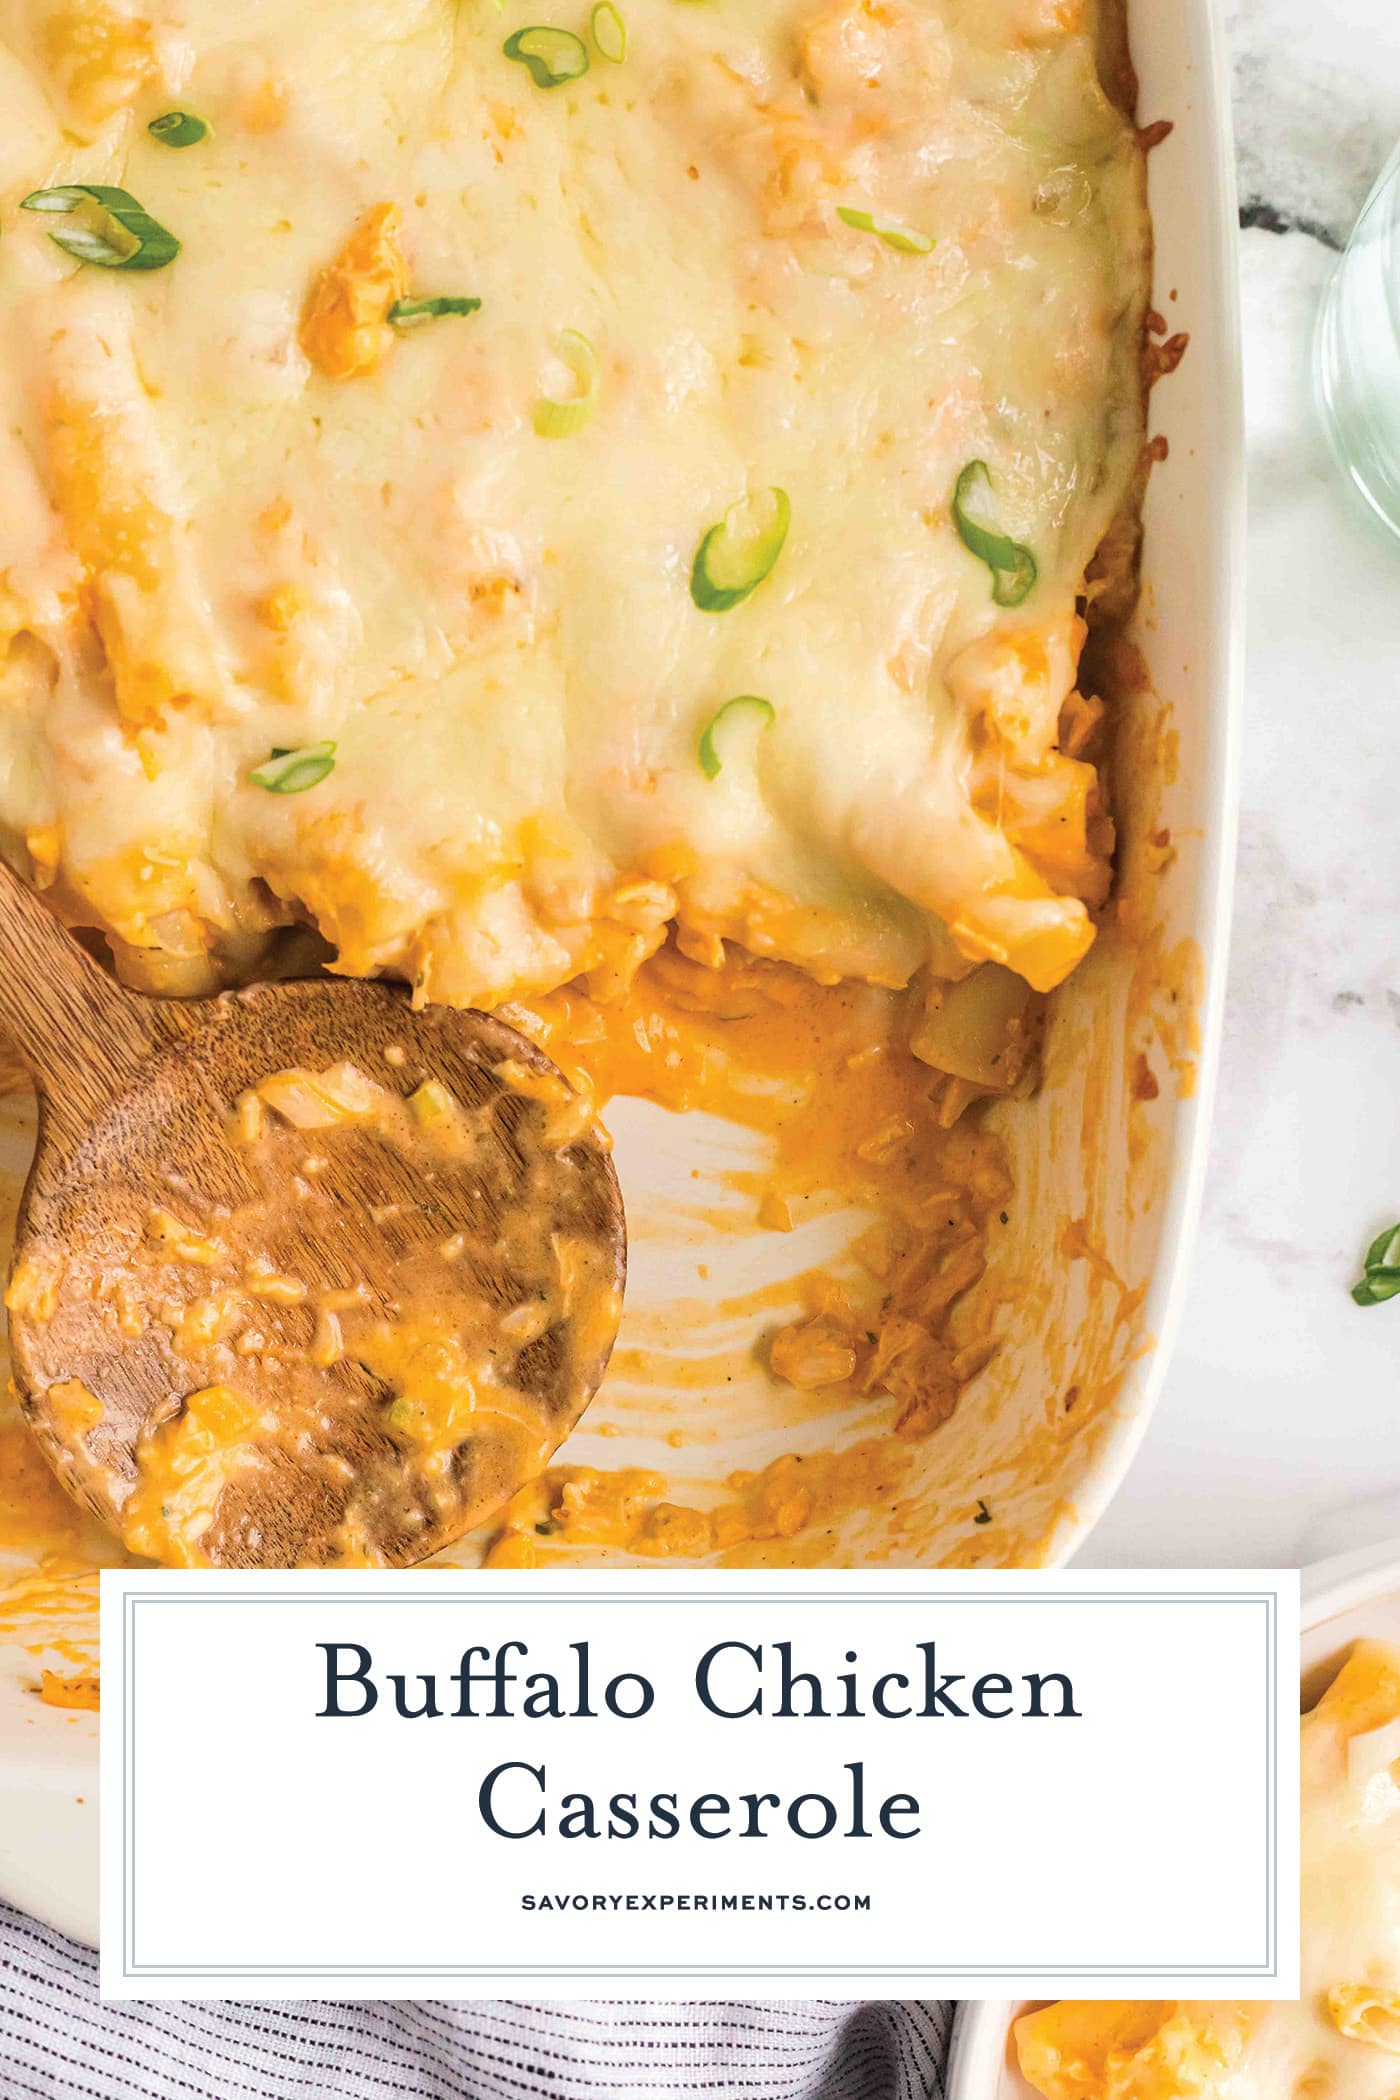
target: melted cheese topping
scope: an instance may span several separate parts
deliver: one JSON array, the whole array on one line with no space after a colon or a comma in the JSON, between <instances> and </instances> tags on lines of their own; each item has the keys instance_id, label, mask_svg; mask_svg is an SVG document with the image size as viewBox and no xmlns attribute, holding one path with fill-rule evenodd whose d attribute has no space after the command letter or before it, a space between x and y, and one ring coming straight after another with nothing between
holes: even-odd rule
<instances>
[{"instance_id":1,"label":"melted cheese topping","mask_svg":"<svg viewBox=\"0 0 1400 2100\"><path fill-rule=\"evenodd\" d=\"M1188 2003L1058 2004L1016 2022L1016 2040L1022 2072L1045 2100L1395 2100L1400 2091L1400 1651L1375 1641L1359 1644L1322 1700L1302 1723L1302 1856L1303 1996L1298 2002L1277 2004Z\"/></svg>"},{"instance_id":2,"label":"melted cheese topping","mask_svg":"<svg viewBox=\"0 0 1400 2100\"><path fill-rule=\"evenodd\" d=\"M989 957L1048 988L1090 945L1112 844L1092 765L1073 755L1086 568L1129 506L1142 438L1140 351L1148 250L1139 141L1098 79L1098 0L632 0L626 61L547 91L501 49L515 18L464 0L0 1L0 836L74 918L101 925L129 979L180 990L247 973L276 924L313 921L346 971L402 973L428 998L487 1006L598 971L626 977L676 920L690 951L713 960L722 937L833 977L903 985L922 965L951 980ZM75 265L48 238L59 221L17 207L39 185L120 183L183 244L168 267L144 273ZM689 585L697 545L737 500L776 486L790 496L792 527L772 575L730 612L698 610ZM1004 610L950 515L959 473L986 462L998 528L1032 551L1039 575L1023 605ZM571 390L557 350L571 329L597 350L597 412L567 439L536 434L535 405ZM249 780L271 751L328 740L336 763L319 786L282 796ZM717 777L698 763L700 733L735 694L765 695L774 720L727 734ZM391 302L442 293L479 297L480 312L395 330ZM145 127L172 106L199 112L210 136L174 152ZM841 218L842 209L903 222L936 242L915 254Z\"/></svg>"}]
</instances>

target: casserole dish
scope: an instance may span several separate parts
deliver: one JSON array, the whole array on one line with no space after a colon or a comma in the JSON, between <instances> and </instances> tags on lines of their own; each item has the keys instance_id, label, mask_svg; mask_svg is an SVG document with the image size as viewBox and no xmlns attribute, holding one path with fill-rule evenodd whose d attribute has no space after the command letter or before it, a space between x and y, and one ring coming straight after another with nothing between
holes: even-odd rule
<instances>
[{"instance_id":1,"label":"casserole dish","mask_svg":"<svg viewBox=\"0 0 1400 2100\"><path fill-rule=\"evenodd\" d=\"M1300 1702L1305 1711L1314 1706L1334 1677L1352 1643L1366 1640L1400 1642L1400 1556L1393 1543L1331 1558L1304 1571L1302 1585L1303 1627L1300 1664ZM1030 2001L983 2001L961 2005L956 2018L949 2065L948 2100L1037 2100L1015 2067L1011 2045L1012 2023L1032 2006Z\"/></svg>"},{"instance_id":2,"label":"casserole dish","mask_svg":"<svg viewBox=\"0 0 1400 2100\"><path fill-rule=\"evenodd\" d=\"M1220 40L1208 0L1131 20L1143 119L1169 115L1175 128L1149 159L1158 305L1192 341L1180 371L1152 397L1151 425L1167 447L1147 489L1142 602L1134 632L1147 676L1124 710L1115 806L1121 833L1119 911L1054 1005L1040 1095L995 1110L1017 1195L990 1246L987 1287L999 1306L999 1348L937 1434L909 1448L897 1494L877 1470L793 1551L770 1532L752 1558L838 1565L1052 1565L1071 1556L1131 1463L1165 1370L1200 1193L1223 987L1236 773L1242 487L1230 160ZM736 1324L725 1299L758 1278L780 1298L784 1277L830 1253L830 1219L760 1240L724 1212L734 1177L746 1169L745 1133L703 1115L672 1116L647 1101L616 1099L609 1112L632 1233L628 1320L614 1369L560 1462L595 1473L689 1485L699 1497L719 1480L758 1478L778 1460L814 1458L854 1430L797 1394L776 1408L754 1352L766 1315ZM32 1693L42 1664L73 1668L72 1650L45 1652L46 1628L37 1621L0 1655L0 1893L83 1937L95 1930L95 1883L85 1842L96 1831L95 1717L42 1704ZM680 1369L664 1325L682 1316L689 1359L724 1366L711 1388ZM696 1262L697 1177L721 1226ZM23 1117L9 1117L10 1168L24 1161ZM700 1432L687 1442L697 1387L705 1393ZM578 1558L620 1557L604 1543L579 1547Z\"/></svg>"}]
</instances>

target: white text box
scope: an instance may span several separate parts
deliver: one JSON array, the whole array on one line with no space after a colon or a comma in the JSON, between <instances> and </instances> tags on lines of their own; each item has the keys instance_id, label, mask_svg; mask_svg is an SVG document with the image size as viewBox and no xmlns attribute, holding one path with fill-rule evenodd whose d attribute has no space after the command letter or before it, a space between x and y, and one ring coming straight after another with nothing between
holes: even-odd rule
<instances>
[{"instance_id":1,"label":"white text box","mask_svg":"<svg viewBox=\"0 0 1400 2100\"><path fill-rule=\"evenodd\" d=\"M1286 1573L623 1574L556 1579L485 1573L235 1575L103 1571L103 1991L108 1997L505 1997L699 1989L702 1995L928 1995L1287 1997L1297 1993L1297 1575Z\"/></svg>"}]
</instances>

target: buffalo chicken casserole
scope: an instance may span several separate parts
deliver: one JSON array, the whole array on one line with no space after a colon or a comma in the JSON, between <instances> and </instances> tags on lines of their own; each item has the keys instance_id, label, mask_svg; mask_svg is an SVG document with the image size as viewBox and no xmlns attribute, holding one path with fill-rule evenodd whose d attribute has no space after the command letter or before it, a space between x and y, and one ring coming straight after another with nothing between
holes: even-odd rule
<instances>
[{"instance_id":1,"label":"buffalo chicken casserole","mask_svg":"<svg viewBox=\"0 0 1400 2100\"><path fill-rule=\"evenodd\" d=\"M985 1238L1013 1196L982 1102L1032 1087L1045 1000L1088 953L1109 906L1114 840L1108 782L1143 483L1149 237L1143 152L1118 0L566 0L535 19L521 0L0 0L0 849L134 988L186 995L311 965L404 982L415 1002L489 1008L535 1039L600 1108L616 1095L722 1116L762 1146L726 1191L762 1233L858 1210L849 1244L770 1295L761 1362L788 1442L826 1406L840 1430L687 1496L647 1469L556 1468L518 1499L479 1549L517 1565L564 1549L799 1559L852 1496L900 1497L904 1446L937 1431L996 1347L995 1308L978 1304ZM232 1277L194 1385L237 1392L255 1328ZM617 1365L638 1380L658 1335L624 1328ZM718 1359L676 1372L692 1421ZM412 1365L387 1381L386 1406L415 1401Z\"/></svg>"},{"instance_id":2,"label":"buffalo chicken casserole","mask_svg":"<svg viewBox=\"0 0 1400 2100\"><path fill-rule=\"evenodd\" d=\"M1376 1640L1359 1643L1320 1702L1302 1721L1302 1999L1281 2003L1185 2002L1059 2003L1017 2021L1015 2040L1021 2068L1033 2091L1047 2100L1396 2100L1400 2081L1400 1651Z\"/></svg>"}]
</instances>

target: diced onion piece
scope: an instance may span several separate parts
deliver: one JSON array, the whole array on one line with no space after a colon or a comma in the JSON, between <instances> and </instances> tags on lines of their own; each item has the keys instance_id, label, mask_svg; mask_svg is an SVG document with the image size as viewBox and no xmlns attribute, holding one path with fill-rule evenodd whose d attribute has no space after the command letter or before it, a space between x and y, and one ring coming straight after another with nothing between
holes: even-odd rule
<instances>
[{"instance_id":1,"label":"diced onion piece","mask_svg":"<svg viewBox=\"0 0 1400 2100\"><path fill-rule=\"evenodd\" d=\"M549 25L533 25L521 29L510 36L503 46L505 56L528 67L535 85L544 89L556 88L585 74L589 67L588 52L582 40L572 32Z\"/></svg>"},{"instance_id":2,"label":"diced onion piece","mask_svg":"<svg viewBox=\"0 0 1400 2100\"><path fill-rule=\"evenodd\" d=\"M611 0L599 0L590 13L589 26L593 42L601 57L613 64L623 64L627 48L627 28L623 16Z\"/></svg>"},{"instance_id":3,"label":"diced onion piece","mask_svg":"<svg viewBox=\"0 0 1400 2100\"><path fill-rule=\"evenodd\" d=\"M153 218L128 191L110 186L81 184L33 191L22 200L21 209L60 216L66 221L62 231L50 231L50 238L59 248L81 262L108 268L147 271L164 267L179 253L180 242Z\"/></svg>"},{"instance_id":4,"label":"diced onion piece","mask_svg":"<svg viewBox=\"0 0 1400 2100\"><path fill-rule=\"evenodd\" d=\"M838 206L838 217L848 226L874 235L891 247L907 253L924 254L931 252L935 244L933 238L905 224L861 208Z\"/></svg>"},{"instance_id":5,"label":"diced onion piece","mask_svg":"<svg viewBox=\"0 0 1400 2100\"><path fill-rule=\"evenodd\" d=\"M286 795L304 792L320 784L334 769L337 746L334 741L326 740L312 745L295 749L274 748L268 759L248 774L250 783L273 793Z\"/></svg>"},{"instance_id":6,"label":"diced onion piece","mask_svg":"<svg viewBox=\"0 0 1400 2100\"><path fill-rule=\"evenodd\" d=\"M255 1089L265 1103L297 1129L318 1129L372 1118L382 1105L382 1091L357 1066L343 1061L317 1074L297 1068L272 1075Z\"/></svg>"},{"instance_id":7,"label":"diced onion piece","mask_svg":"<svg viewBox=\"0 0 1400 2100\"><path fill-rule=\"evenodd\" d=\"M713 780L719 775L723 761L717 735L721 724L739 714L747 716L759 725L770 724L775 718L775 710L771 702L761 696L746 694L734 697L723 705L710 720L700 738L698 748L699 763L707 778Z\"/></svg>"},{"instance_id":8,"label":"diced onion piece","mask_svg":"<svg viewBox=\"0 0 1400 2100\"><path fill-rule=\"evenodd\" d=\"M723 520L706 531L694 557L690 586L693 601L703 612L726 612L744 601L772 571L785 545L791 518L791 504L784 489L773 487L742 499L728 509Z\"/></svg>"},{"instance_id":9,"label":"diced onion piece","mask_svg":"<svg viewBox=\"0 0 1400 2100\"><path fill-rule=\"evenodd\" d=\"M544 397L534 405L533 425L537 435L551 440L574 435L590 421L597 408L600 388L600 367L596 351L588 338L577 331L566 328L555 340L554 352L569 369L575 380L577 390L572 397L562 400Z\"/></svg>"},{"instance_id":10,"label":"diced onion piece","mask_svg":"<svg viewBox=\"0 0 1400 2100\"><path fill-rule=\"evenodd\" d=\"M536 1300L514 1307L500 1318L498 1325L501 1336L523 1348L546 1332L551 1322L551 1311L545 1300Z\"/></svg>"},{"instance_id":11,"label":"diced onion piece","mask_svg":"<svg viewBox=\"0 0 1400 2100\"><path fill-rule=\"evenodd\" d=\"M857 1368L857 1353L851 1337L831 1318L820 1314L812 1319L782 1327L772 1338L769 1357L770 1368L775 1377L802 1390L818 1390L847 1382Z\"/></svg>"},{"instance_id":12,"label":"diced onion piece","mask_svg":"<svg viewBox=\"0 0 1400 2100\"><path fill-rule=\"evenodd\" d=\"M998 605L1009 608L1022 604L1037 580L1038 567L1031 551L972 515L972 506L982 490L991 491L991 477L986 463L979 459L971 462L960 472L955 488L952 505L953 520L964 545L993 571L993 599Z\"/></svg>"},{"instance_id":13,"label":"diced onion piece","mask_svg":"<svg viewBox=\"0 0 1400 2100\"><path fill-rule=\"evenodd\" d=\"M932 1067L978 1087L1008 1088L1018 1076L1024 1060L1013 1055L1014 1033L1024 1019L1031 996L1029 987L1016 972L988 962L959 982L931 988L924 1015L909 1045L914 1055Z\"/></svg>"},{"instance_id":14,"label":"diced onion piece","mask_svg":"<svg viewBox=\"0 0 1400 2100\"><path fill-rule=\"evenodd\" d=\"M1037 216L1058 227L1068 227L1083 217L1093 204L1094 190L1088 171L1078 164L1069 164L1054 170L1038 184L1031 201L1031 209Z\"/></svg>"}]
</instances>

